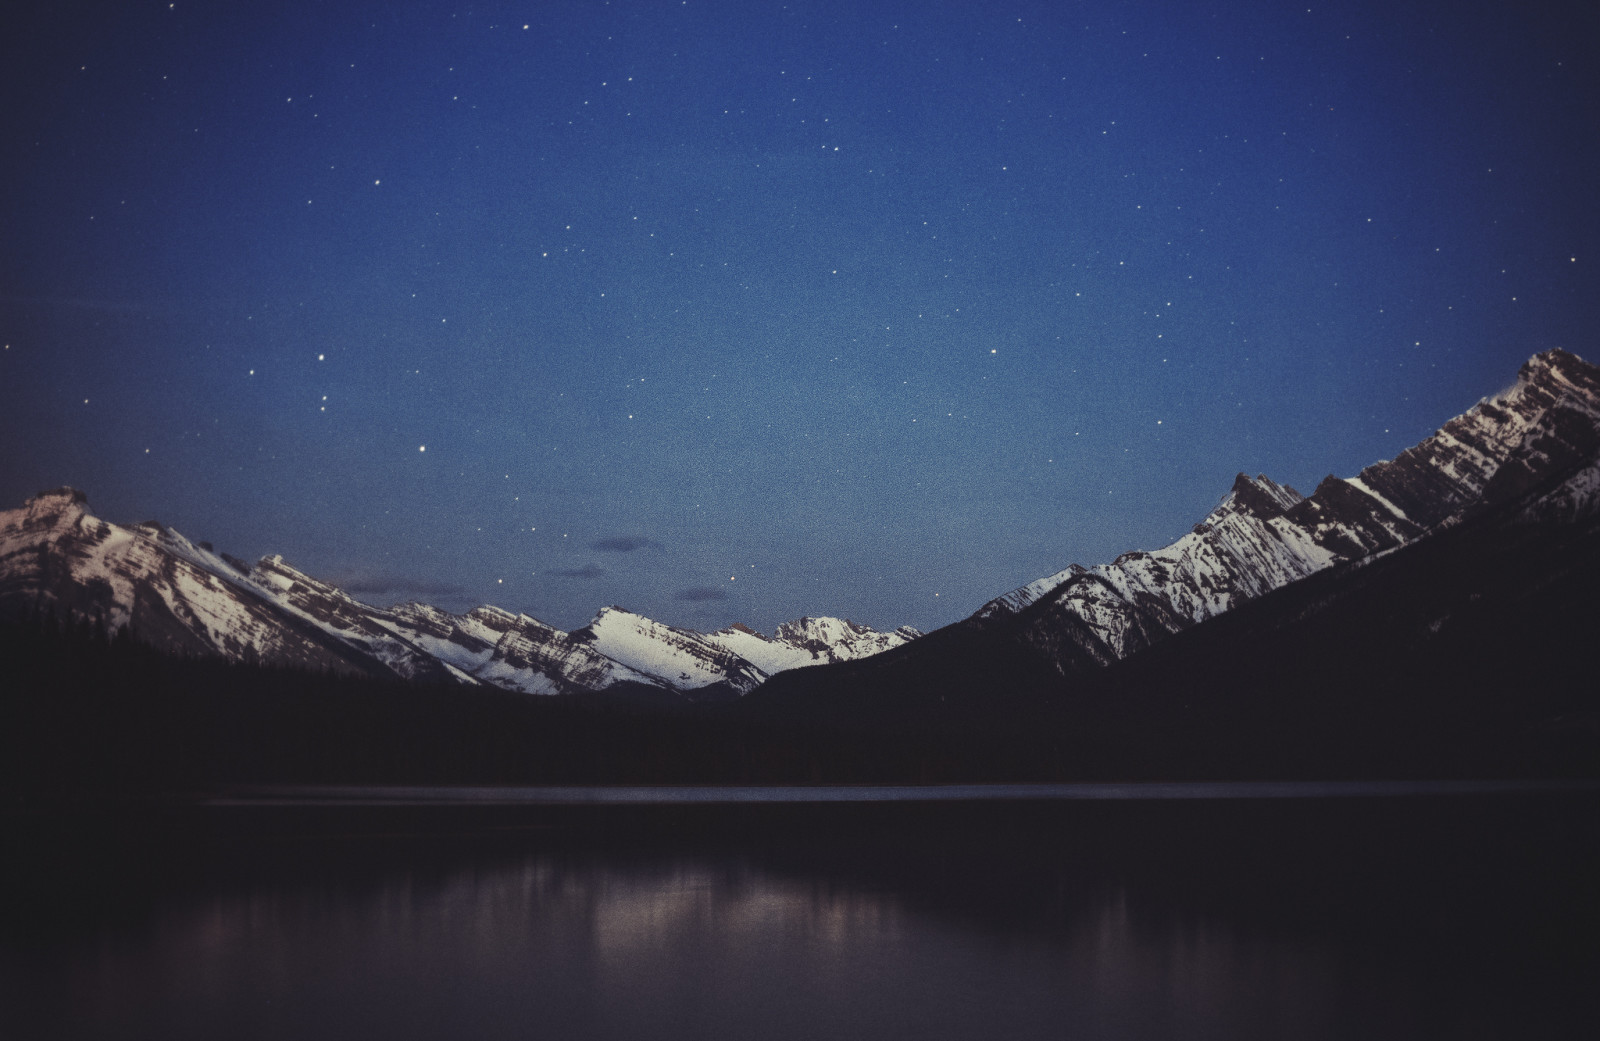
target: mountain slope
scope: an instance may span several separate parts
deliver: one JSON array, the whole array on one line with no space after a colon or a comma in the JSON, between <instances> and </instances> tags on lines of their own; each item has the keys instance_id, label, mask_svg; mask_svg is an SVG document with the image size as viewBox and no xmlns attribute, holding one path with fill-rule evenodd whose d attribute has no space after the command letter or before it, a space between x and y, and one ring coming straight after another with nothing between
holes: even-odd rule
<instances>
[{"instance_id":1,"label":"mountain slope","mask_svg":"<svg viewBox=\"0 0 1600 1041\"><path fill-rule=\"evenodd\" d=\"M1239 476L1227 496L1191 533L1159 551L1128 553L1099 568L1072 567L989 602L970 618L867 661L776 677L755 694L750 704L780 713L817 711L852 716L892 715L938 704L982 704L986 699L1044 697L1126 658L1132 660L1183 630L1217 619L1260 597L1327 570L1391 552L1515 503L1519 523L1586 518L1600 505L1600 370L1565 351L1549 351L1524 364L1512 389L1483 401L1395 459L1369 466L1353 479L1326 478L1309 498L1264 477Z\"/></svg>"},{"instance_id":2,"label":"mountain slope","mask_svg":"<svg viewBox=\"0 0 1600 1041\"><path fill-rule=\"evenodd\" d=\"M373 676L489 685L534 694L579 694L629 685L702 700L740 696L779 670L857 657L916 637L915 629L883 634L833 618L788 622L773 640L741 627L709 635L672 627L617 608L603 608L587 626L567 633L524 615L485 605L459 616L419 602L378 609L269 555L252 567L154 522L124 528L93 517L81 492L62 489L31 498L21 509L0 513L0 613L14 615L37 609L90 620L106 630L129 626L140 640L170 652Z\"/></svg>"},{"instance_id":3,"label":"mountain slope","mask_svg":"<svg viewBox=\"0 0 1600 1041\"><path fill-rule=\"evenodd\" d=\"M1593 458L1600 445L1600 371L1568 352L1553 350L1529 359L1509 392L1481 402L1393 460L1375 463L1348 480L1328 475L1309 498L1264 476L1238 476L1227 497L1189 534L1159 551L1126 553L1112 563L1089 569L1076 565L987 603L970 621L980 625L1016 615L1031 604L1046 602L1020 630L1064 674L1124 658L1177 631L1322 569L1402 545L1480 505L1502 500Z\"/></svg>"},{"instance_id":4,"label":"mountain slope","mask_svg":"<svg viewBox=\"0 0 1600 1041\"><path fill-rule=\"evenodd\" d=\"M1484 510L1401 549L1326 571L1261 598L1094 674L1077 677L1070 695L1058 705L1064 722L1063 753L1082 772L1150 776L1349 776L1594 775L1600 771L1600 656L1592 640L1600 615L1593 593L1600 580L1600 512L1554 520L1541 517L1551 493L1535 493Z\"/></svg>"}]
</instances>

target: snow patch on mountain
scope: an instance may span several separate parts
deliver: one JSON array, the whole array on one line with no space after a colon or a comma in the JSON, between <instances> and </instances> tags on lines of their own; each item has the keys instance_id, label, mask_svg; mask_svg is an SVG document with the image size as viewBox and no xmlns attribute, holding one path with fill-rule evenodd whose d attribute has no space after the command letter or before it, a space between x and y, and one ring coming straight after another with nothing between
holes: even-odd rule
<instances>
[{"instance_id":1,"label":"snow patch on mountain","mask_svg":"<svg viewBox=\"0 0 1600 1041\"><path fill-rule=\"evenodd\" d=\"M694 631L674 628L622 609L613 607L602 609L588 626L573 635L588 637L597 652L666 687L681 691L694 691L720 683L728 683L739 695L748 692L766 678L766 673L707 636Z\"/></svg>"}]
</instances>

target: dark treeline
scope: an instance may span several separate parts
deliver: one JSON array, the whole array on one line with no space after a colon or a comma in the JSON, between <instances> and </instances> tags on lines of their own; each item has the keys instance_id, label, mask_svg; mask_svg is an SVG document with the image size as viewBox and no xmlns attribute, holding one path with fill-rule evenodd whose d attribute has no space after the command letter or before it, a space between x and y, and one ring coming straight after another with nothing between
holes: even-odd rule
<instances>
[{"instance_id":1,"label":"dark treeline","mask_svg":"<svg viewBox=\"0 0 1600 1041\"><path fill-rule=\"evenodd\" d=\"M1064 677L1052 672L1017 624L946 628L881 656L820 670L781 673L746 699L784 718L893 721L938 713L981 729L999 717L1049 736L1058 773L1085 780L1281 779L1600 776L1600 518L1540 524L1522 519L1513 506L1427 537L1397 552L1318 572L1181 632L1108 667L1083 668Z\"/></svg>"},{"instance_id":2,"label":"dark treeline","mask_svg":"<svg viewBox=\"0 0 1600 1041\"><path fill-rule=\"evenodd\" d=\"M110 635L92 623L37 615L0 624L0 656L7 678L0 699L0 786L13 793L125 793L201 791L239 784L795 783L1053 779L1058 776L1050 743L998 731L984 736L934 723L883 730L763 721L724 706L697 706L638 691L570 697L535 696L479 687L417 684L172 656L145 646L125 630Z\"/></svg>"}]
</instances>

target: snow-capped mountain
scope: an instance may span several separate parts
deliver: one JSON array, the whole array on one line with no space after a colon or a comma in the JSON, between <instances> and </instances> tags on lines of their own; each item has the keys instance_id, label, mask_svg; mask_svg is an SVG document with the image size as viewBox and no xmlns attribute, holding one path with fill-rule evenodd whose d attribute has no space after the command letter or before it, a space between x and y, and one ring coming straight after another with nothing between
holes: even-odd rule
<instances>
[{"instance_id":1,"label":"snow-capped mountain","mask_svg":"<svg viewBox=\"0 0 1600 1041\"><path fill-rule=\"evenodd\" d=\"M1127 763L1152 763L1184 743L1194 713L1213 713L1202 743L1247 733L1267 742L1273 725L1314 729L1316 707L1294 697L1310 672L1393 692L1429 673L1471 678L1481 711L1497 712L1496 692L1472 677L1473 639L1492 640L1496 628L1523 630L1528 647L1546 647L1548 659L1526 673L1550 680L1553 702L1592 688L1592 661L1579 637L1593 611L1585 596L1600 547L1600 369L1564 351L1550 351L1527 361L1512 388L1475 406L1417 445L1348 479L1325 478L1309 498L1265 477L1240 475L1218 505L1191 532L1163 549L1128 553L1099 567L1074 566L996 598L970 617L870 658L776 676L741 704L741 710L788 723L824 719L845 727L902 728L908 720L965 727L1007 715L1055 720L1054 754L1103 762L1110 776L1124 776ZM1496 647L1494 682L1512 688L1518 651ZM1324 685L1326 708L1348 696ZM1583 675L1579 683L1553 681L1563 671Z\"/></svg>"},{"instance_id":2,"label":"snow-capped mountain","mask_svg":"<svg viewBox=\"0 0 1600 1041\"><path fill-rule=\"evenodd\" d=\"M384 608L368 605L270 555L251 566L154 522L124 527L93 517L81 492L66 488L32 497L21 509L0 513L0 612L16 613L31 608L92 620L108 630L127 625L139 639L172 652L368 675L485 684L535 694L594 692L628 684L670 691L696 700L741 696L779 670L856 658L904 643L920 634L907 626L888 634L834 618L806 618L783 625L772 639L739 625L710 635L669 626L619 608L605 607L588 625L567 633L530 617L485 605L459 616L419 602Z\"/></svg>"},{"instance_id":3,"label":"snow-capped mountain","mask_svg":"<svg viewBox=\"0 0 1600 1041\"><path fill-rule=\"evenodd\" d=\"M1351 478L1326 477L1309 498L1262 475L1253 479L1241 473L1217 507L1188 534L1161 550L1125 553L1109 564L1086 568L1077 564L990 601L964 624L981 628L1014 617L1024 637L1064 673L1085 664L1104 665L1137 652L1157 640L1329 566L1393 549L1479 510L1549 485L1534 509L1575 514L1600 505L1600 370L1566 351L1552 350L1528 360L1511 390L1478 404L1393 460L1375 463Z\"/></svg>"}]
</instances>

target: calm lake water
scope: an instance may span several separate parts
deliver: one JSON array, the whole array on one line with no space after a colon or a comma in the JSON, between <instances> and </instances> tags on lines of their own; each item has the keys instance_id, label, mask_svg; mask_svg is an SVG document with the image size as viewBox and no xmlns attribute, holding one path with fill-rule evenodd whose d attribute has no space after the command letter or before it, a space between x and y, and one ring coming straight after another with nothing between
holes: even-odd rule
<instances>
[{"instance_id":1,"label":"calm lake water","mask_svg":"<svg viewBox=\"0 0 1600 1041\"><path fill-rule=\"evenodd\" d=\"M472 807L402 803L220 805L114 819L8 819L4 917L0 922L0 1034L8 1038L1219 1038L1591 1038L1600 1019L1600 797L1591 791L1233 799L1191 790L1190 796L807 803L535 800Z\"/></svg>"}]
</instances>

